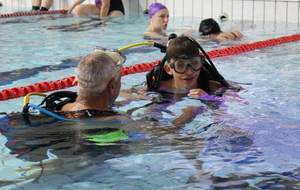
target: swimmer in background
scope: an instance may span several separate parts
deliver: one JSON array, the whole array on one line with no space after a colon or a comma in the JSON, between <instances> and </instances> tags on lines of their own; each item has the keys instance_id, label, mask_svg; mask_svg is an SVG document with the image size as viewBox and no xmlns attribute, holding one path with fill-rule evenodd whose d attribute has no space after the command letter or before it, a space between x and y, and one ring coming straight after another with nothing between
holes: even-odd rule
<instances>
[{"instance_id":1,"label":"swimmer in background","mask_svg":"<svg viewBox=\"0 0 300 190\"><path fill-rule=\"evenodd\" d=\"M219 25L214 19L210 18L208 19L202 20L199 27L199 31L201 35L206 37L210 39L225 40L238 40L243 37L243 35L240 31L234 30L229 31L231 32L226 33L222 31Z\"/></svg>"},{"instance_id":2,"label":"swimmer in background","mask_svg":"<svg viewBox=\"0 0 300 190\"><path fill-rule=\"evenodd\" d=\"M152 39L156 40L163 39L167 39L168 37L164 31L165 30L166 30L168 25L169 19L169 12L167 8L163 5L160 3L152 3L149 8L148 13L150 21L150 23L149 25L143 34L145 39Z\"/></svg>"},{"instance_id":3,"label":"swimmer in background","mask_svg":"<svg viewBox=\"0 0 300 190\"><path fill-rule=\"evenodd\" d=\"M64 8L63 9L63 10L67 10L69 14L70 13L74 10L74 14L80 17L85 17L89 15L98 15L101 17L119 17L124 15L125 14L124 7L122 1L123 0L95 0L95 4L85 4L79 5L85 1L86 0L76 0L70 7Z\"/></svg>"},{"instance_id":4,"label":"swimmer in background","mask_svg":"<svg viewBox=\"0 0 300 190\"><path fill-rule=\"evenodd\" d=\"M44 0L42 4L42 0L32 0L32 11L48 11L52 5L53 4L53 0Z\"/></svg>"}]
</instances>

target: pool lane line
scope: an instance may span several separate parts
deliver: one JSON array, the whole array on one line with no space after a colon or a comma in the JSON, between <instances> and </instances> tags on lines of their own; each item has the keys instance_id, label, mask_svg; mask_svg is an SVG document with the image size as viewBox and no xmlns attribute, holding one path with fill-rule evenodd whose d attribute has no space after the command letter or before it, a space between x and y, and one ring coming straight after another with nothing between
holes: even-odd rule
<instances>
[{"instance_id":1,"label":"pool lane line","mask_svg":"<svg viewBox=\"0 0 300 190\"><path fill-rule=\"evenodd\" d=\"M53 81L47 81L39 83L36 83L32 85L21 87L16 87L9 89L5 89L0 91L0 101L6 100L14 98L22 97L32 92L47 92L62 89L78 85L77 83L73 83L75 76L70 76L72 77L67 77L59 80ZM248 44L243 44L236 46L227 47L222 49L218 49L212 50L207 52L210 58L214 58L218 57L231 55L244 52L251 51L255 49L259 49L276 45L284 43L294 42L300 40L300 34L294 34L294 35L265 40L266 41L260 41ZM121 73L122 71L122 76L136 73L141 72L145 72L150 70L158 63L162 60L157 60L152 62L146 63L141 63L125 67L122 68Z\"/></svg>"},{"instance_id":2,"label":"pool lane line","mask_svg":"<svg viewBox=\"0 0 300 190\"><path fill-rule=\"evenodd\" d=\"M28 16L40 15L51 14L64 14L68 12L65 10L54 10L52 11L40 11L24 12L11 13L7 14L0 14L0 18L8 18L13 17Z\"/></svg>"}]
</instances>

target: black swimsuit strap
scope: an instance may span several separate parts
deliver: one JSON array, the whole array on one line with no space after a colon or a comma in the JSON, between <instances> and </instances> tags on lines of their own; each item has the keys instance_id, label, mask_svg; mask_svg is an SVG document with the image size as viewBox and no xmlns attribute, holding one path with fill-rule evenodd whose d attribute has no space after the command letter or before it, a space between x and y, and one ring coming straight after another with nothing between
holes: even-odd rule
<instances>
[{"instance_id":1,"label":"black swimsuit strap","mask_svg":"<svg viewBox=\"0 0 300 190\"><path fill-rule=\"evenodd\" d=\"M238 38L236 34L232 32L230 33L232 34L236 37L234 38Z\"/></svg>"},{"instance_id":2,"label":"black swimsuit strap","mask_svg":"<svg viewBox=\"0 0 300 190\"><path fill-rule=\"evenodd\" d=\"M232 32L229 32L234 35L235 39L238 38L236 34ZM220 36L227 39L229 38L225 36L224 36Z\"/></svg>"}]
</instances>

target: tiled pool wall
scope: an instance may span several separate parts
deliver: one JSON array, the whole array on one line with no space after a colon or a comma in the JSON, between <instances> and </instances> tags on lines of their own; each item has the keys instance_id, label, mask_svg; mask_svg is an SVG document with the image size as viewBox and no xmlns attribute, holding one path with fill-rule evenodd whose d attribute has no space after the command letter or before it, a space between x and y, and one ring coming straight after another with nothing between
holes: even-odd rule
<instances>
[{"instance_id":1,"label":"tiled pool wall","mask_svg":"<svg viewBox=\"0 0 300 190\"><path fill-rule=\"evenodd\" d=\"M265 21L275 21L299 23L300 11L299 13L300 5L300 0L289 0L285 1L271 0L123 0L125 8L126 14L143 13L148 8L151 3L158 2L167 6L170 12L170 16L183 17L194 17L209 18L211 17L217 19L221 13L226 12L230 20ZM0 0L2 7L0 7L0 14L4 14L19 10L31 10L31 0ZM72 4L76 0L53 0L53 5L49 10L59 10ZM94 0L86 0L84 4L90 4L94 3Z\"/></svg>"}]
</instances>

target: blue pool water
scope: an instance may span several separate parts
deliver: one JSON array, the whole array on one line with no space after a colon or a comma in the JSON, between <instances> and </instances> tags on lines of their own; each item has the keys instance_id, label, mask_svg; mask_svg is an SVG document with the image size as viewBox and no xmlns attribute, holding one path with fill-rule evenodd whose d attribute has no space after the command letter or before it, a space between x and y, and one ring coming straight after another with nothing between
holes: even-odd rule
<instances>
[{"instance_id":1,"label":"blue pool water","mask_svg":"<svg viewBox=\"0 0 300 190\"><path fill-rule=\"evenodd\" d=\"M299 42L291 42L248 52L212 59L219 71L226 79L242 83L253 83L249 85L243 84L244 89L235 95L225 95L222 101L214 102L202 102L184 97L176 102L163 104L150 104L145 100L136 100L115 109L121 111L131 110L131 115L136 121L109 124L81 123L65 121L53 121L52 117L40 118L36 117L29 126L18 114L11 119L1 116L0 155L1 189L184 189L300 189L300 156L299 149L300 139L299 102L300 78L298 66L300 58ZM135 43L144 42L141 34L148 24L147 15L132 15L108 21L105 25L100 25L99 21L63 15L45 15L29 17L6 18L0 20L0 39L1 43L0 90L73 76L77 64L81 57L93 51L95 46L100 46L117 49ZM203 42L202 46L207 51L235 45L297 34L300 28L295 24L282 22L273 23L228 21L221 24L224 30L235 29L241 30L247 36L242 41L226 44L220 44L213 42ZM146 46L127 49L123 53L128 57L125 66L146 62L150 62L161 59L163 55L158 49ZM175 18L170 20L169 32L179 33L185 30L197 28L201 18ZM0 102L0 112L10 112L21 111L23 97ZM122 88L126 89L145 80L145 72L122 76ZM114 134L118 133L117 137L105 136L114 139L112 144L98 144L83 137L92 134ZM187 111L198 113L192 121L175 127L174 120ZM40 97L30 99L32 103L41 102ZM66 90L76 90L75 86Z\"/></svg>"}]
</instances>

